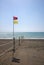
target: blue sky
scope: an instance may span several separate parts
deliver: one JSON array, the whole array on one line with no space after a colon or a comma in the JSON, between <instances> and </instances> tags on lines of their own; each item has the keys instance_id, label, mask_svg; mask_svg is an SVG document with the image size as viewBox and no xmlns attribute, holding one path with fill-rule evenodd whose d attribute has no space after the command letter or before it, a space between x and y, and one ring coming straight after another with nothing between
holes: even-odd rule
<instances>
[{"instance_id":1,"label":"blue sky","mask_svg":"<svg viewBox=\"0 0 44 65\"><path fill-rule=\"evenodd\" d=\"M0 0L0 32L12 32L13 30L13 16L17 16L18 18L18 24L14 24L14 31L17 32L44 32L44 0Z\"/></svg>"}]
</instances>

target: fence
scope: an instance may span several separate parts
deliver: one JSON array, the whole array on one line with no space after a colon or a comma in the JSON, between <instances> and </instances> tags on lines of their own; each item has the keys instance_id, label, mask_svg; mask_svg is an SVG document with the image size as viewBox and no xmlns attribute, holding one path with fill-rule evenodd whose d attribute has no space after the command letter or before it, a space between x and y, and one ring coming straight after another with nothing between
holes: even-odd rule
<instances>
[{"instance_id":1,"label":"fence","mask_svg":"<svg viewBox=\"0 0 44 65\"><path fill-rule=\"evenodd\" d=\"M11 57L13 56L11 55L13 52L12 51L13 50L13 40L12 41L11 40L9 41L7 40L7 42L5 42L6 40L4 41L4 40L2 40L0 41L0 65L5 65L5 62L3 62L3 59L5 59L6 56L8 57L8 56ZM19 40L17 40L15 41L15 50L17 50L19 46L18 43ZM10 54L11 56L9 56L9 52L10 52ZM17 45L16 42L17 42ZM3 43L1 44L1 43ZM9 51L9 52L8 51ZM10 51L11 51L11 52Z\"/></svg>"},{"instance_id":2,"label":"fence","mask_svg":"<svg viewBox=\"0 0 44 65\"><path fill-rule=\"evenodd\" d=\"M5 43L1 45L0 46L0 57L10 50L12 49L12 41L9 41Z\"/></svg>"},{"instance_id":3,"label":"fence","mask_svg":"<svg viewBox=\"0 0 44 65\"><path fill-rule=\"evenodd\" d=\"M4 65L4 62L3 61L1 61L1 59L4 59L4 57L9 56L9 52L12 54L13 53L14 44L13 43L14 41L13 39L10 39L10 40L9 39L6 39L4 40L2 39L0 40L0 63L1 65ZM19 48L19 46L21 46L21 42L23 41L23 36L19 37L19 39L15 39L15 51ZM12 57L12 55L11 56ZM9 41L8 40L9 40Z\"/></svg>"}]
</instances>

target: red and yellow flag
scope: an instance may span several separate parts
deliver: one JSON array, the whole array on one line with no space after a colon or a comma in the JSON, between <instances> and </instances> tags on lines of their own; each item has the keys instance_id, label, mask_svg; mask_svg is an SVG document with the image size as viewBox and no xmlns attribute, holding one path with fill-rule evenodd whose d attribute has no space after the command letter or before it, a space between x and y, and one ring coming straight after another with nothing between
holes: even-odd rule
<instances>
[{"instance_id":1,"label":"red and yellow flag","mask_svg":"<svg viewBox=\"0 0 44 65\"><path fill-rule=\"evenodd\" d=\"M13 18L13 22L14 24L18 24L18 17L14 16Z\"/></svg>"}]
</instances>

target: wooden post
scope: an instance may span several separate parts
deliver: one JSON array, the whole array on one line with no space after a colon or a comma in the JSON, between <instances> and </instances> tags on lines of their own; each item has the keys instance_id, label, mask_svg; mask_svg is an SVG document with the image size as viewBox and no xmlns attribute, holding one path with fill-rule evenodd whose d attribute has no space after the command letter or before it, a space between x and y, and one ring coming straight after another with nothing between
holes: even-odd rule
<instances>
[{"instance_id":1,"label":"wooden post","mask_svg":"<svg viewBox=\"0 0 44 65\"><path fill-rule=\"evenodd\" d=\"M19 47L21 43L20 37L19 38Z\"/></svg>"}]
</instances>

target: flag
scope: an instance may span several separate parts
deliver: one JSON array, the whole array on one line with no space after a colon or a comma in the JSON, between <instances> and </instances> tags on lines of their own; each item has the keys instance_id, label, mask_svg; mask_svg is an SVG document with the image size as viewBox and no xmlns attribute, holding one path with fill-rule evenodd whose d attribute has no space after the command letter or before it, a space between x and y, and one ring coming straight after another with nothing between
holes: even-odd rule
<instances>
[{"instance_id":1,"label":"flag","mask_svg":"<svg viewBox=\"0 0 44 65\"><path fill-rule=\"evenodd\" d=\"M18 17L14 16L13 18L13 22L14 24L18 24Z\"/></svg>"}]
</instances>

